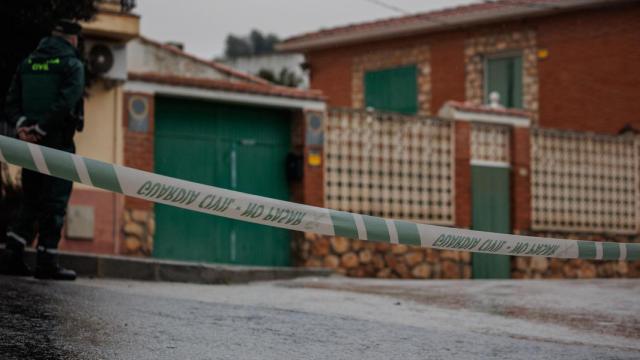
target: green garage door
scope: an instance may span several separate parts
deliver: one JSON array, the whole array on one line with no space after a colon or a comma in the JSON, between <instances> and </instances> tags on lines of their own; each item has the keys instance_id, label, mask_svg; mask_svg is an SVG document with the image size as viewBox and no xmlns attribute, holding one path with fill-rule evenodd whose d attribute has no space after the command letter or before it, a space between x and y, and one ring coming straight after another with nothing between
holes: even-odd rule
<instances>
[{"instance_id":1,"label":"green garage door","mask_svg":"<svg viewBox=\"0 0 640 360\"><path fill-rule=\"evenodd\" d=\"M285 173L285 159L290 147L290 117L287 111L192 100L158 97L155 101L155 169L157 173L244 192L286 200L289 194ZM155 208L157 227L154 243L154 256L159 258L272 266L285 266L290 264L290 233L285 230L227 219L162 205L156 203Z\"/></svg>"}]
</instances>

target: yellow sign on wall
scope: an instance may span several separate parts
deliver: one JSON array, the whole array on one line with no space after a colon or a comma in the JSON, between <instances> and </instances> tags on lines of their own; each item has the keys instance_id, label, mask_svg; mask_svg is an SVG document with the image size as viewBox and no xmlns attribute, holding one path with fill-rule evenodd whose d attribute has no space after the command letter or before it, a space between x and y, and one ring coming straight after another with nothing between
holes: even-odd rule
<instances>
[{"instance_id":1,"label":"yellow sign on wall","mask_svg":"<svg viewBox=\"0 0 640 360\"><path fill-rule=\"evenodd\" d=\"M311 166L320 166L322 163L322 157L319 151L310 151L307 158L308 164Z\"/></svg>"}]
</instances>

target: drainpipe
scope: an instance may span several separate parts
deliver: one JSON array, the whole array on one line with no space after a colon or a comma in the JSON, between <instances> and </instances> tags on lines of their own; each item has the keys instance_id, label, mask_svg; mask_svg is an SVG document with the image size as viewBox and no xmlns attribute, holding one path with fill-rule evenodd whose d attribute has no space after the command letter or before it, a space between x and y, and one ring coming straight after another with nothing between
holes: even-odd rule
<instances>
[{"instance_id":1,"label":"drainpipe","mask_svg":"<svg viewBox=\"0 0 640 360\"><path fill-rule=\"evenodd\" d=\"M121 145L120 141L120 135L122 125L120 120L122 120L122 107L120 106L122 101L122 86L121 85L114 87L114 119L113 124L114 128L113 151L113 159L115 164L119 164L118 154L118 150ZM121 225L118 208L119 209L121 195L113 193L113 204L112 237L114 241L114 248L113 250L115 255L120 255L120 229Z\"/></svg>"}]
</instances>

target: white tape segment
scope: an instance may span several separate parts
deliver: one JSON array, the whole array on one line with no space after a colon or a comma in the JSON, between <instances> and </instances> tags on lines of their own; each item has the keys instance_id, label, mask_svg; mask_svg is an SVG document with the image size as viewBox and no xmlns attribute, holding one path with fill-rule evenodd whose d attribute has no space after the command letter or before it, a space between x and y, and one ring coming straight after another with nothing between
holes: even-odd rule
<instances>
[{"instance_id":1,"label":"white tape segment","mask_svg":"<svg viewBox=\"0 0 640 360\"><path fill-rule=\"evenodd\" d=\"M331 236L335 235L371 241L395 243L432 248L507 255L616 260L640 260L640 243L617 243L533 237L484 232L430 225L350 213L288 202L229 190L196 183L112 164L106 163L6 137L0 135L0 160L32 170L50 174L54 176L142 199L213 215L276 227Z\"/></svg>"}]
</instances>

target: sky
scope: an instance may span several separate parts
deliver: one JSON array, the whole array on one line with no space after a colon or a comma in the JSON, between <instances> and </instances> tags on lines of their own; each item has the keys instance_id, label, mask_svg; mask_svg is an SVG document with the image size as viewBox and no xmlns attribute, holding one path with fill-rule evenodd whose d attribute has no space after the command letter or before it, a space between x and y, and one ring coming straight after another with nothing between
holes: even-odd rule
<instances>
[{"instance_id":1,"label":"sky","mask_svg":"<svg viewBox=\"0 0 640 360\"><path fill-rule=\"evenodd\" d=\"M478 2L481 0L180 0L138 0L137 6L134 12L141 15L141 33L145 36L162 42L175 41L183 43L186 51L204 58L213 58L223 55L225 38L230 33L237 35L246 35L254 28L266 33L273 33L284 38L306 32L358 22L366 21ZM388 4L392 9L379 4Z\"/></svg>"}]
</instances>

